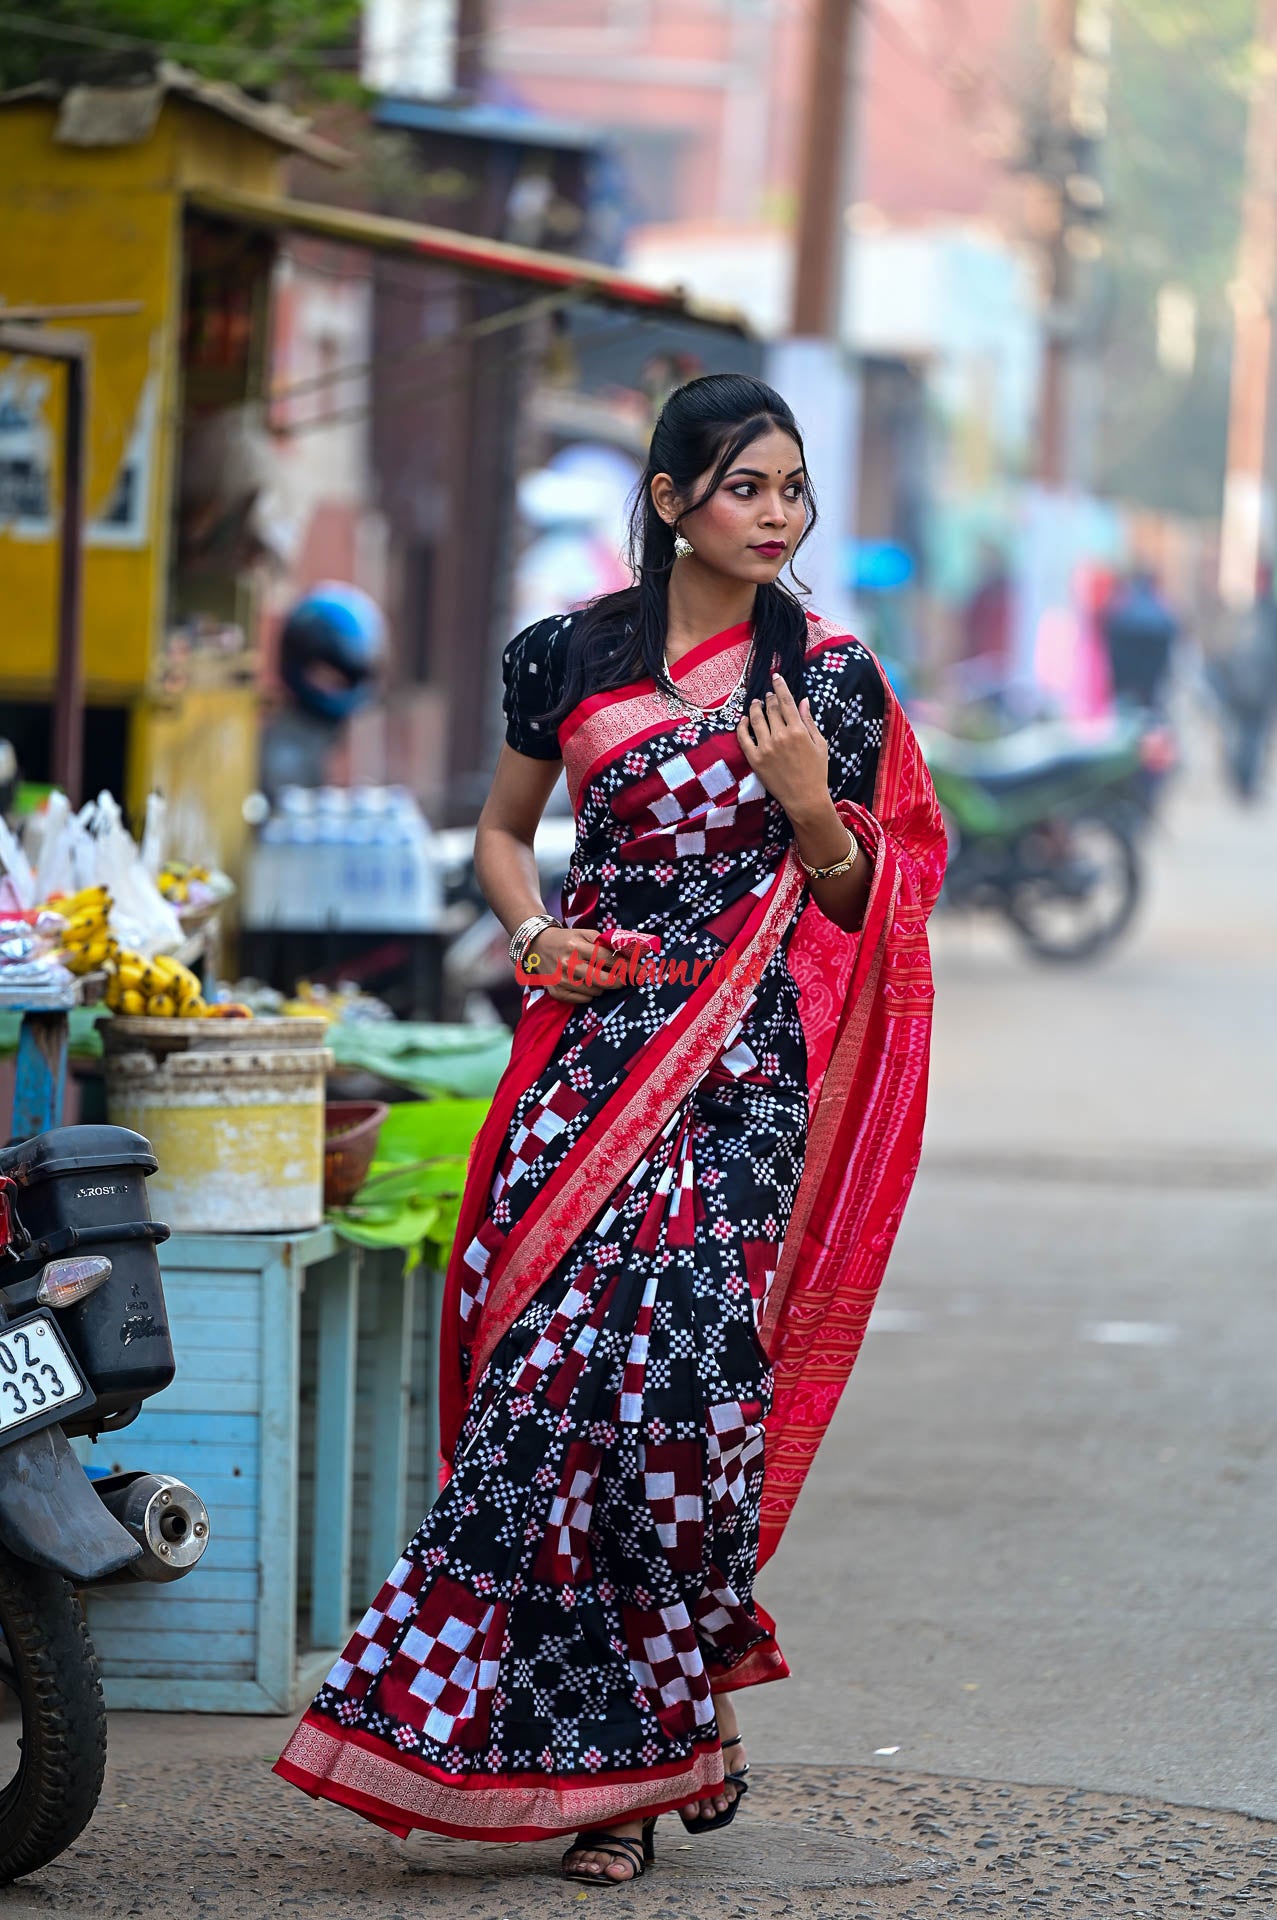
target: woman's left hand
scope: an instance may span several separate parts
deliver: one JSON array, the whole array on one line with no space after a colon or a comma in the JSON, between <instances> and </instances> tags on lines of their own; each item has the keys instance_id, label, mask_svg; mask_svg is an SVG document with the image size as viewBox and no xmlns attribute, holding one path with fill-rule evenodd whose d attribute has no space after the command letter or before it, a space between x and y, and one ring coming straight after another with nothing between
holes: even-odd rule
<instances>
[{"instance_id":1,"label":"woman's left hand","mask_svg":"<svg viewBox=\"0 0 1277 1920\"><path fill-rule=\"evenodd\" d=\"M791 814L809 812L828 802L828 744L812 716L808 697L798 705L781 674L773 674L773 688L764 701L755 699L736 728L737 738L751 768L757 773L765 788Z\"/></svg>"}]
</instances>

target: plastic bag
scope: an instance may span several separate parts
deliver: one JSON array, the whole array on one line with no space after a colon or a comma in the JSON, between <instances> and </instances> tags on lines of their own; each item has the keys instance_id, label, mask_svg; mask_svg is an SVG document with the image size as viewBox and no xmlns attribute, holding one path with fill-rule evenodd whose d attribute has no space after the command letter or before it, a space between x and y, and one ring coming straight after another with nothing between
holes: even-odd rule
<instances>
[{"instance_id":1,"label":"plastic bag","mask_svg":"<svg viewBox=\"0 0 1277 1920\"><path fill-rule=\"evenodd\" d=\"M126 828L118 804L106 791L99 795L90 828L94 846L94 869L90 883L107 885L112 897L111 928L122 946L147 956L174 951L182 944L183 932L175 911L163 897L143 863L141 851Z\"/></svg>"},{"instance_id":2,"label":"plastic bag","mask_svg":"<svg viewBox=\"0 0 1277 1920\"><path fill-rule=\"evenodd\" d=\"M28 909L36 904L36 881L29 861L21 845L5 821L0 817L0 872L4 876L5 898L2 904Z\"/></svg>"},{"instance_id":3,"label":"plastic bag","mask_svg":"<svg viewBox=\"0 0 1277 1920\"><path fill-rule=\"evenodd\" d=\"M166 804L162 795L155 790L148 795L143 832L140 847L140 857L143 868L150 877L158 882L165 850Z\"/></svg>"},{"instance_id":4,"label":"plastic bag","mask_svg":"<svg viewBox=\"0 0 1277 1920\"><path fill-rule=\"evenodd\" d=\"M115 798L106 791L74 813L65 795L54 791L43 810L28 823L23 847L4 828L0 835L0 866L23 907L104 884L112 894L111 929L121 946L148 956L177 951L185 935L174 908L165 900L147 866L162 833L164 811L148 812L149 840L146 856L132 839Z\"/></svg>"},{"instance_id":5,"label":"plastic bag","mask_svg":"<svg viewBox=\"0 0 1277 1920\"><path fill-rule=\"evenodd\" d=\"M91 803L74 813L65 794L56 790L50 796L43 811L28 823L25 840L34 870L35 896L37 902L48 899L55 894L70 894L95 883L93 846L89 833L95 806Z\"/></svg>"}]
</instances>

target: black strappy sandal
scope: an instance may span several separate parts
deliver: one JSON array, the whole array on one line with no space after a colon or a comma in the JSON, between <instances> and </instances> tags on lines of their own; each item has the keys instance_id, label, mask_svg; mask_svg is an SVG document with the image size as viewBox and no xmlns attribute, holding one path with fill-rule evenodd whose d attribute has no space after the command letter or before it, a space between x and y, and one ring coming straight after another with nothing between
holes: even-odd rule
<instances>
[{"instance_id":1,"label":"black strappy sandal","mask_svg":"<svg viewBox=\"0 0 1277 1920\"><path fill-rule=\"evenodd\" d=\"M680 1809L680 1818L686 1830L691 1833L716 1831L729 1826L735 1816L740 1803L748 1789L747 1775L750 1769L747 1762L740 1770L725 1772L724 1784L730 1784L735 1790L734 1797L726 1810L715 1814L709 1819L688 1819L684 1810ZM721 1743L723 1752L742 1743L743 1736L737 1735Z\"/></svg>"},{"instance_id":2,"label":"black strappy sandal","mask_svg":"<svg viewBox=\"0 0 1277 1920\"><path fill-rule=\"evenodd\" d=\"M643 1823L641 1841L602 1830L579 1832L572 1846L565 1851L561 1865L562 1877L580 1881L591 1885L612 1887L629 1884L644 1874L647 1868L655 1859L654 1834L656 1820L654 1816ZM568 1869L567 1863L573 1854L584 1851L601 1852L628 1862L632 1870L625 1879L619 1880L610 1876L605 1870L598 1872Z\"/></svg>"}]
</instances>

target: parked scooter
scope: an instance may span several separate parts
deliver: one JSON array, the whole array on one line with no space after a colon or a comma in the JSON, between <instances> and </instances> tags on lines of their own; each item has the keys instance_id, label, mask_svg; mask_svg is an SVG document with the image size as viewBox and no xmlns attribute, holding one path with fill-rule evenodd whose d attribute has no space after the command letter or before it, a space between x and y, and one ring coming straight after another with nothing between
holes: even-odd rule
<instances>
[{"instance_id":1,"label":"parked scooter","mask_svg":"<svg viewBox=\"0 0 1277 1920\"><path fill-rule=\"evenodd\" d=\"M175 1372L156 1248L170 1230L151 1220L144 1179L157 1165L146 1139L121 1127L81 1126L56 1129L0 1152L0 1885L45 1866L74 1841L94 1814L105 1771L106 1721L99 1671L77 1592L88 1585L181 1578L201 1558L209 1539L208 1514L193 1491L168 1475L135 1473L88 1476L69 1444L69 1437L113 1432L135 1419L143 1401L169 1384Z\"/></svg>"},{"instance_id":2,"label":"parked scooter","mask_svg":"<svg viewBox=\"0 0 1277 1920\"><path fill-rule=\"evenodd\" d=\"M950 907L993 909L1006 917L1035 957L1055 961L1089 960L1111 945L1130 924L1140 897L1142 870L1137 838L1148 801L1141 720L1121 714L1103 737L1088 736L1060 721L1037 721L991 741L969 741L920 724L919 734L949 833L949 856L943 898Z\"/></svg>"}]
</instances>

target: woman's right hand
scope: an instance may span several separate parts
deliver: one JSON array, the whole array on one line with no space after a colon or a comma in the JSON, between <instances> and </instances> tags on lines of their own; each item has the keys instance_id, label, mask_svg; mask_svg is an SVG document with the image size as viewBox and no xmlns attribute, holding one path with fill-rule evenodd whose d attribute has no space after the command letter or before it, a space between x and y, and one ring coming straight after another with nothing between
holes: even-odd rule
<instances>
[{"instance_id":1,"label":"woman's right hand","mask_svg":"<svg viewBox=\"0 0 1277 1920\"><path fill-rule=\"evenodd\" d=\"M578 927L567 928L548 926L535 938L524 958L523 973L534 976L552 998L575 1004L586 1004L608 988L608 973L621 956L605 942L597 929ZM593 956L595 963L593 978L585 979L587 967Z\"/></svg>"}]
</instances>

